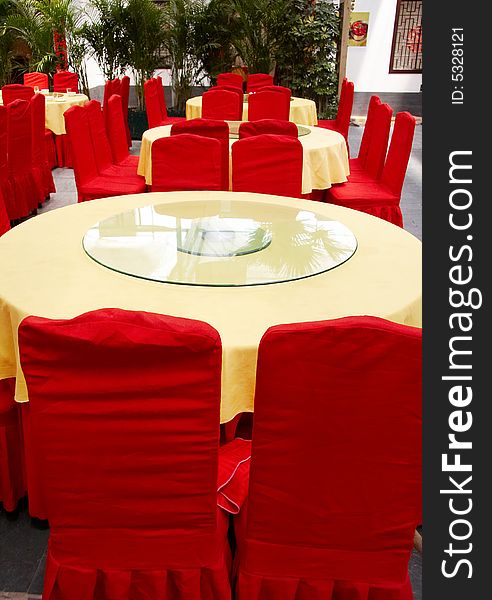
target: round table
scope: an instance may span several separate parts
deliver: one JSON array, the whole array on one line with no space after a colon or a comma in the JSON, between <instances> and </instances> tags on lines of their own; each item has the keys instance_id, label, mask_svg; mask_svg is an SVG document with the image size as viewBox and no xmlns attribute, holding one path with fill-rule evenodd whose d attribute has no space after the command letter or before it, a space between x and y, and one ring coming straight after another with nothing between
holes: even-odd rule
<instances>
[{"instance_id":1,"label":"round table","mask_svg":"<svg viewBox=\"0 0 492 600\"><path fill-rule=\"evenodd\" d=\"M298 137L303 147L303 160L302 193L309 194L314 190L330 188L333 183L345 183L350 172L346 143L342 135L337 132L317 127L306 127L311 133ZM152 143L157 139L170 136L171 124L146 130L143 135L137 172L144 177L148 185L152 185L152 164L151 153ZM230 139L230 147L235 143L236 139Z\"/></svg>"},{"instance_id":2,"label":"round table","mask_svg":"<svg viewBox=\"0 0 492 600\"><path fill-rule=\"evenodd\" d=\"M51 318L71 318L84 312L104 307L117 307L130 310L140 310L202 320L217 328L222 341L223 357L221 422L227 422L241 412L253 410L256 358L259 341L268 327L277 324L331 319L351 315L376 315L396 322L417 326L421 325L421 243L409 233L387 222L360 212L328 204L315 203L315 210L311 201L266 195L225 192L172 192L108 198L69 206L40 215L17 226L0 238L0 378L16 377L16 401L25 402L28 397L18 355L17 329L22 319L30 314ZM253 217L256 206L295 207L301 212L314 210L347 226L357 238L358 246L354 255L338 267L318 275L282 283L244 287L216 287L162 283L128 276L100 265L87 255L82 246L83 236L96 222L128 210L149 205L196 202L197 198L211 204L217 201L226 204L239 200L251 203ZM276 248L273 239L269 249L278 253L280 261L285 248Z\"/></svg>"},{"instance_id":3,"label":"round table","mask_svg":"<svg viewBox=\"0 0 492 600\"><path fill-rule=\"evenodd\" d=\"M56 100L52 94L45 94L46 101L45 106L45 127L50 130L56 135L62 135L66 134L65 124L63 115L65 111L72 106L77 105L83 105L89 100L87 96L83 94L76 94L73 96L62 95L60 100ZM0 104L3 104L3 102L0 95Z\"/></svg>"},{"instance_id":4,"label":"round table","mask_svg":"<svg viewBox=\"0 0 492 600\"><path fill-rule=\"evenodd\" d=\"M293 97L290 103L290 120L297 124L314 126L318 124L317 117L317 112L316 103L311 100L301 98ZM186 119L200 118L202 115L202 96L197 96L186 101ZM247 122L248 118L248 103L244 101L242 120Z\"/></svg>"}]
</instances>

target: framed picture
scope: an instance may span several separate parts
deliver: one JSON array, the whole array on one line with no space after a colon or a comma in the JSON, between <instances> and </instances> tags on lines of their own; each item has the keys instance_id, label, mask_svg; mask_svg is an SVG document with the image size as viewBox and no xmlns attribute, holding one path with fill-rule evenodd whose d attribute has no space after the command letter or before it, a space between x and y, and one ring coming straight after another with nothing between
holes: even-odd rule
<instances>
[{"instance_id":1,"label":"framed picture","mask_svg":"<svg viewBox=\"0 0 492 600\"><path fill-rule=\"evenodd\" d=\"M349 31L348 46L367 46L367 41L369 18L369 12L351 12Z\"/></svg>"}]
</instances>

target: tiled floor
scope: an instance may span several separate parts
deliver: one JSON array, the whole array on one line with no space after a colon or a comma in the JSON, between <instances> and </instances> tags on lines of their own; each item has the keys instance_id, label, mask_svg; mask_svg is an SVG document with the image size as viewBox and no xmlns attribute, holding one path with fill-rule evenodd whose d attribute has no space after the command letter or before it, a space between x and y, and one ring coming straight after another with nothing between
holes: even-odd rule
<instances>
[{"instance_id":1,"label":"tiled floor","mask_svg":"<svg viewBox=\"0 0 492 600\"><path fill-rule=\"evenodd\" d=\"M42 591L46 548L49 531L33 527L24 502L20 509L18 519L14 521L8 520L5 514L0 511L0 600L40 600ZM422 148L422 126L417 126L412 153L404 186L401 204L404 218L405 228L420 239L422 235L421 174ZM76 192L72 169L55 169L54 176L57 191L39 212L51 210L76 202ZM414 600L422 600L422 563L420 555L414 552L409 567L409 571L414 591ZM350 144L352 156L356 156L362 133L363 127L350 127ZM138 154L140 143L135 143L131 153Z\"/></svg>"}]
</instances>

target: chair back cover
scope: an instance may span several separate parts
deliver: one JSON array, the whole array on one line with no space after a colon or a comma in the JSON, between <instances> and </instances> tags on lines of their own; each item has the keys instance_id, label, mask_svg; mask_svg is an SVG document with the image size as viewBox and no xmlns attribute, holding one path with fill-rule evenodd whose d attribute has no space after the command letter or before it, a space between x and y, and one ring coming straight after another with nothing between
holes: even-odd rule
<instances>
[{"instance_id":1,"label":"chair back cover","mask_svg":"<svg viewBox=\"0 0 492 600\"><path fill-rule=\"evenodd\" d=\"M228 85L218 85L214 87L210 87L207 91L207 92L223 90L230 91L235 93L239 95L241 100L242 104L244 100L244 94L242 90L240 88Z\"/></svg>"},{"instance_id":2,"label":"chair back cover","mask_svg":"<svg viewBox=\"0 0 492 600\"><path fill-rule=\"evenodd\" d=\"M84 107L87 113L89 123L89 127L94 154L99 174L113 164L112 153L104 118L101 109L101 104L96 100L90 100ZM106 113L107 122L109 118Z\"/></svg>"},{"instance_id":3,"label":"chair back cover","mask_svg":"<svg viewBox=\"0 0 492 600\"><path fill-rule=\"evenodd\" d=\"M117 78L118 79L108 80L105 82L103 100L103 110L105 117L105 121L107 117L108 104L109 98L114 94L121 95L121 80Z\"/></svg>"},{"instance_id":4,"label":"chair back cover","mask_svg":"<svg viewBox=\"0 0 492 600\"><path fill-rule=\"evenodd\" d=\"M357 158L360 162L361 166L365 166L370 141L376 118L376 108L381 105L381 101L379 97L375 95L371 96L368 108L366 120Z\"/></svg>"},{"instance_id":5,"label":"chair back cover","mask_svg":"<svg viewBox=\"0 0 492 600\"><path fill-rule=\"evenodd\" d=\"M129 98L130 90L130 78L126 75L121 78L121 83L120 94L122 99L122 103L123 115L127 140L127 144L129 148L132 146L132 142L128 119Z\"/></svg>"},{"instance_id":6,"label":"chair back cover","mask_svg":"<svg viewBox=\"0 0 492 600\"><path fill-rule=\"evenodd\" d=\"M281 93L287 96L290 102L292 95L291 89L283 86L273 85L268 85L259 89L258 91L271 91L279 93Z\"/></svg>"},{"instance_id":7,"label":"chair back cover","mask_svg":"<svg viewBox=\"0 0 492 600\"><path fill-rule=\"evenodd\" d=\"M34 94L33 87L27 85L15 84L9 84L2 87L2 98L4 107L15 100L30 100Z\"/></svg>"},{"instance_id":8,"label":"chair back cover","mask_svg":"<svg viewBox=\"0 0 492 600\"><path fill-rule=\"evenodd\" d=\"M396 195L400 196L402 189L411 152L416 123L416 119L407 111L397 113L392 133L391 140L383 170L381 181L388 186Z\"/></svg>"},{"instance_id":9,"label":"chair back cover","mask_svg":"<svg viewBox=\"0 0 492 600\"><path fill-rule=\"evenodd\" d=\"M354 95L354 83L350 82L345 79L342 85L339 103L337 112L336 121L337 130L344 136L347 141L348 135L352 110Z\"/></svg>"},{"instance_id":10,"label":"chair back cover","mask_svg":"<svg viewBox=\"0 0 492 600\"><path fill-rule=\"evenodd\" d=\"M211 119L240 121L242 118L243 102L242 98L238 93L226 90L218 89L217 90L205 92L202 96L202 117Z\"/></svg>"},{"instance_id":11,"label":"chair back cover","mask_svg":"<svg viewBox=\"0 0 492 600\"><path fill-rule=\"evenodd\" d=\"M372 317L349 317L330 321L274 326L267 330L260 343L258 355L246 539L240 554L239 597L255 600L265 597L274 600L322 598L337 600L407 600L413 597L407 572L415 528L420 519L421 485L421 330ZM263 597L260 590L270 592Z\"/></svg>"},{"instance_id":12,"label":"chair back cover","mask_svg":"<svg viewBox=\"0 0 492 600\"><path fill-rule=\"evenodd\" d=\"M209 190L222 190L222 152L221 143L218 139L185 133L158 139L152 143L152 191Z\"/></svg>"},{"instance_id":13,"label":"chair back cover","mask_svg":"<svg viewBox=\"0 0 492 600\"><path fill-rule=\"evenodd\" d=\"M260 193L294 197L300 197L302 192L303 147L299 140L286 136L266 134L238 140L232 146L232 191Z\"/></svg>"},{"instance_id":14,"label":"chair back cover","mask_svg":"<svg viewBox=\"0 0 492 600\"><path fill-rule=\"evenodd\" d=\"M247 80L247 92L257 91L259 89L265 86L273 86L273 78L270 74L256 73L254 74L249 74Z\"/></svg>"},{"instance_id":15,"label":"chair back cover","mask_svg":"<svg viewBox=\"0 0 492 600\"><path fill-rule=\"evenodd\" d=\"M109 98L108 105L108 134L114 163L119 163L129 156L128 146L125 126L122 105L121 96L114 94Z\"/></svg>"},{"instance_id":16,"label":"chair back cover","mask_svg":"<svg viewBox=\"0 0 492 600\"><path fill-rule=\"evenodd\" d=\"M66 321L27 317L19 327L20 357L29 392L32 436L39 455L50 528L49 549L43 599L60 600L111 598L164 598L185 600L194 597L230 599L230 589L218 535L216 497L221 379L221 340L216 330L202 322L154 314L103 308Z\"/></svg>"},{"instance_id":17,"label":"chair back cover","mask_svg":"<svg viewBox=\"0 0 492 600\"><path fill-rule=\"evenodd\" d=\"M48 163L45 136L45 96L42 94L35 94L30 101L31 105L32 156L33 173L39 196L39 202L41 203L48 197L50 193L56 191L52 173Z\"/></svg>"},{"instance_id":18,"label":"chair back cover","mask_svg":"<svg viewBox=\"0 0 492 600\"><path fill-rule=\"evenodd\" d=\"M66 93L68 88L73 92L78 92L78 75L75 73L67 71L58 71L53 76L53 92Z\"/></svg>"},{"instance_id":19,"label":"chair back cover","mask_svg":"<svg viewBox=\"0 0 492 600\"><path fill-rule=\"evenodd\" d=\"M10 217L14 219L24 217L37 208L39 199L36 186L33 178L32 161L32 141L31 106L30 101L18 99L7 104L7 136L8 174L12 185L16 215Z\"/></svg>"},{"instance_id":20,"label":"chair back cover","mask_svg":"<svg viewBox=\"0 0 492 600\"><path fill-rule=\"evenodd\" d=\"M261 90L249 95L248 100L248 121L255 121L261 119L275 119L288 121L290 113L290 98L285 94L277 92Z\"/></svg>"},{"instance_id":21,"label":"chair back cover","mask_svg":"<svg viewBox=\"0 0 492 600\"><path fill-rule=\"evenodd\" d=\"M5 106L0 105L0 189L5 204L9 219L14 219L15 207L12 186L9 178L8 167L7 148L8 150L7 125L7 110Z\"/></svg>"},{"instance_id":22,"label":"chair back cover","mask_svg":"<svg viewBox=\"0 0 492 600\"><path fill-rule=\"evenodd\" d=\"M236 73L222 73L217 76L217 86L229 86L237 88L243 91L243 80L242 76Z\"/></svg>"},{"instance_id":23,"label":"chair back cover","mask_svg":"<svg viewBox=\"0 0 492 600\"><path fill-rule=\"evenodd\" d=\"M158 81L152 77L144 83L144 91L146 110L147 117L149 128L159 127L164 119L162 112L162 103L159 98L159 94L162 92L157 87Z\"/></svg>"},{"instance_id":24,"label":"chair back cover","mask_svg":"<svg viewBox=\"0 0 492 600\"><path fill-rule=\"evenodd\" d=\"M36 85L40 89L49 89L49 79L47 73L37 72L31 72L29 73L25 73L23 77L23 81L24 85L30 86L34 88Z\"/></svg>"},{"instance_id":25,"label":"chair back cover","mask_svg":"<svg viewBox=\"0 0 492 600\"><path fill-rule=\"evenodd\" d=\"M368 152L365 161L365 172L376 180L380 179L382 172L388 147L388 141L391 127L392 109L387 103L376 105L374 125L371 135Z\"/></svg>"},{"instance_id":26,"label":"chair back cover","mask_svg":"<svg viewBox=\"0 0 492 600\"><path fill-rule=\"evenodd\" d=\"M155 87L157 91L157 94L159 102L162 119L164 121L168 118L167 111L167 107L165 99L165 93L162 78L159 74L155 79Z\"/></svg>"},{"instance_id":27,"label":"chair back cover","mask_svg":"<svg viewBox=\"0 0 492 600\"><path fill-rule=\"evenodd\" d=\"M255 121L247 121L240 124L239 129L239 139L265 134L284 135L296 138L298 138L298 129L296 124L290 121L271 119L263 119Z\"/></svg>"},{"instance_id":28,"label":"chair back cover","mask_svg":"<svg viewBox=\"0 0 492 600\"><path fill-rule=\"evenodd\" d=\"M98 176L98 169L94 151L87 111L83 106L71 106L64 114L66 131L69 139L73 158L73 165L76 184L78 189Z\"/></svg>"},{"instance_id":29,"label":"chair back cover","mask_svg":"<svg viewBox=\"0 0 492 600\"><path fill-rule=\"evenodd\" d=\"M200 118L195 119L180 121L173 124L171 128L171 136L186 133L212 138L219 140L221 144L221 160L222 180L221 189L225 191L229 190L229 159L230 155L229 148L229 128L228 124L221 120L217 120Z\"/></svg>"}]
</instances>

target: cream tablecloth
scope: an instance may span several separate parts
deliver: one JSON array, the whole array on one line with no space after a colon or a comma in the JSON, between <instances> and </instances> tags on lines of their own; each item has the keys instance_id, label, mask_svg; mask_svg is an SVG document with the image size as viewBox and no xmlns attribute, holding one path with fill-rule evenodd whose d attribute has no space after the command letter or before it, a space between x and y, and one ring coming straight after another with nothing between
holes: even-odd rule
<instances>
[{"instance_id":1,"label":"cream tablecloth","mask_svg":"<svg viewBox=\"0 0 492 600\"><path fill-rule=\"evenodd\" d=\"M333 183L341 183L346 181L350 171L346 145L344 138L337 132L316 127L309 127L310 134L298 137L303 147L303 164L302 193L307 194L316 189L329 189ZM138 169L138 174L144 176L147 184L152 185L152 166L151 151L152 143L157 139L170 136L171 126L163 126L150 129L143 133ZM233 139L229 141L231 147L237 140Z\"/></svg>"},{"instance_id":2,"label":"cream tablecloth","mask_svg":"<svg viewBox=\"0 0 492 600\"><path fill-rule=\"evenodd\" d=\"M88 97L83 94L77 94L74 96L68 96L64 95L61 101L57 100L56 101L52 95L46 95L45 114L45 127L57 135L61 135L66 134L65 124L63 115L66 110L72 106L77 105L83 105L88 101ZM3 102L0 95L0 104L4 103Z\"/></svg>"},{"instance_id":3,"label":"cream tablecloth","mask_svg":"<svg viewBox=\"0 0 492 600\"><path fill-rule=\"evenodd\" d=\"M293 97L290 104L290 120L301 125L317 125L317 110L315 102L311 100L301 98ZM186 103L186 119L201 118L202 110L202 96L190 98ZM248 103L244 101L242 120L248 120Z\"/></svg>"},{"instance_id":4,"label":"cream tablecloth","mask_svg":"<svg viewBox=\"0 0 492 600\"><path fill-rule=\"evenodd\" d=\"M101 219L132 208L159 203L223 197L263 203L290 205L309 211L314 207L311 201L254 194L234 194L230 192L173 192L109 198L69 206L40 215L16 227L0 238L0 378L17 377L16 400L22 402L29 400L18 356L17 329L22 319L30 314L52 318L71 318L84 312L104 307L119 307L203 320L217 329L222 339L223 359L221 421L227 422L240 412L253 410L256 359L258 343L267 328L276 324L330 319L350 315L376 315L393 321L417 326L421 325L421 243L409 233L387 222L360 212L327 204L316 203L316 210L347 225L358 238L358 249L352 258L337 268L322 274L291 282L248 287L204 287L159 283L135 278L112 271L96 263L86 255L81 241L87 229Z\"/></svg>"}]
</instances>

